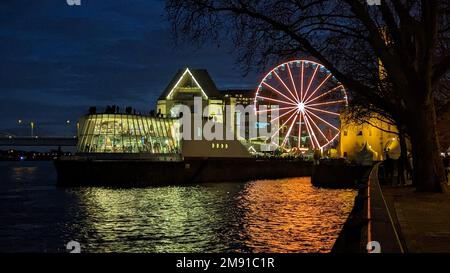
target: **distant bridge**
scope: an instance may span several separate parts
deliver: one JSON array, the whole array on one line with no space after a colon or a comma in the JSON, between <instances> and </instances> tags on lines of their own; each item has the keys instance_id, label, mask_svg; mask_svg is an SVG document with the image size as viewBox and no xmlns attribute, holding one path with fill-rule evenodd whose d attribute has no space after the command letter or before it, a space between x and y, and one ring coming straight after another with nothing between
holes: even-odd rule
<instances>
[{"instance_id":1,"label":"distant bridge","mask_svg":"<svg viewBox=\"0 0 450 273\"><path fill-rule=\"evenodd\" d=\"M6 137L2 136L0 138L0 146L77 146L77 137L22 137L10 136Z\"/></svg>"}]
</instances>

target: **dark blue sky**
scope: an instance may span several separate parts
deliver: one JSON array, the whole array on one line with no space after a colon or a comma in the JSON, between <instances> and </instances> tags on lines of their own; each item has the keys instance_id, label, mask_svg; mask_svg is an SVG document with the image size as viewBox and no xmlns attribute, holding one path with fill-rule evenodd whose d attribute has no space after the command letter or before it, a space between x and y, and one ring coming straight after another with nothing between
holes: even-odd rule
<instances>
[{"instance_id":1,"label":"dark blue sky","mask_svg":"<svg viewBox=\"0 0 450 273\"><path fill-rule=\"evenodd\" d=\"M0 131L24 135L29 133L29 129L16 124L19 118L27 122L34 120L37 125L37 135L67 135L66 119L72 120L73 127L78 117L86 112L88 107L92 105L102 107L109 104L128 105L147 111L153 108L157 98L176 71L181 67L207 68L219 88L255 88L258 78L255 73L242 78L242 73L235 64L235 57L230 46L204 46L200 49L190 45L179 45L175 48L171 42L169 25L164 16L164 2L160 0L81 0L81 6L68 6L65 0L1 0L0 6Z\"/></svg>"}]
</instances>

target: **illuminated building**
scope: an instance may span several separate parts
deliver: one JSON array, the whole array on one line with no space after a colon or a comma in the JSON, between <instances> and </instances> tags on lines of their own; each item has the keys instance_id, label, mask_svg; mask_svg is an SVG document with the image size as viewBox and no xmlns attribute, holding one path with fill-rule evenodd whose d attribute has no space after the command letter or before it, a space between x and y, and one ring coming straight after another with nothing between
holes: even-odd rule
<instances>
[{"instance_id":1,"label":"illuminated building","mask_svg":"<svg viewBox=\"0 0 450 273\"><path fill-rule=\"evenodd\" d=\"M173 135L172 129L175 119L165 118L161 118L132 114L91 114L85 116L80 119L79 141L77 147L77 151L83 153L150 153L154 154L179 153L180 144Z\"/></svg>"},{"instance_id":2,"label":"illuminated building","mask_svg":"<svg viewBox=\"0 0 450 273\"><path fill-rule=\"evenodd\" d=\"M186 69L178 71L161 95L157 103L157 113L153 116L128 113L93 113L83 116L79 121L78 139L77 152L82 153L132 153L155 154L180 154L184 156L249 157L248 152L241 142L236 140L208 141L203 139L194 141L182 140L180 136L179 106L189 106L193 114L196 109L194 105L194 98L201 96L203 124L208 119L213 118L216 123L225 123L224 114L226 105L234 106L237 100L248 100L247 104L250 105L251 92L248 90L219 91L206 70L202 69ZM194 134L202 136L201 129L191 128ZM231 122L235 123L234 115Z\"/></svg>"},{"instance_id":3,"label":"illuminated building","mask_svg":"<svg viewBox=\"0 0 450 273\"><path fill-rule=\"evenodd\" d=\"M203 101L202 105L208 105L208 112L202 115L206 117L212 117L219 122L223 122L223 95L218 90L207 71L203 69L192 69L186 68L186 69L178 71L159 98L157 104L157 114L163 117L177 117L178 115L177 107L180 105L185 105L191 108L191 112L194 113L194 97L201 97Z\"/></svg>"},{"instance_id":4,"label":"illuminated building","mask_svg":"<svg viewBox=\"0 0 450 273\"><path fill-rule=\"evenodd\" d=\"M208 109L207 112L203 112L203 116L207 118L211 118L220 123L224 123L225 119L224 115L226 106L230 106L233 112L236 105L248 106L253 104L254 94L254 90L239 90L235 89L229 90L218 90L206 69L192 69L186 68L177 72L159 98L157 104L157 112L159 116L166 117L176 117L181 104L190 107L193 114L194 112L194 97L202 97L202 105ZM248 120L245 120L245 125L246 131L244 136L239 135L240 114L239 112L232 116L233 129L238 139L248 139L248 129L250 125Z\"/></svg>"},{"instance_id":5,"label":"illuminated building","mask_svg":"<svg viewBox=\"0 0 450 273\"><path fill-rule=\"evenodd\" d=\"M368 123L360 124L354 122L348 121L344 118L345 122L341 124L341 132L339 144L339 156L347 159L351 161L357 161L359 153L372 153L372 160L384 160L386 151L393 158L398 158L400 151L400 147L397 134L397 128L389 123L377 118L373 118L368 121Z\"/></svg>"},{"instance_id":6,"label":"illuminated building","mask_svg":"<svg viewBox=\"0 0 450 273\"><path fill-rule=\"evenodd\" d=\"M221 92L224 93L224 103L231 106L240 105L244 107L251 105L253 105L254 101L254 95L255 91L250 89L246 90L229 89ZM237 138L243 140L247 140L250 138L250 134L249 130L250 126L255 126L255 124L251 124L248 115L241 115L240 111L233 108L233 111L236 111L235 119L234 124L235 124L234 128L235 132ZM240 127L242 123L246 131L243 131L241 136L241 129ZM245 120L241 121L240 118L245 118Z\"/></svg>"}]
</instances>

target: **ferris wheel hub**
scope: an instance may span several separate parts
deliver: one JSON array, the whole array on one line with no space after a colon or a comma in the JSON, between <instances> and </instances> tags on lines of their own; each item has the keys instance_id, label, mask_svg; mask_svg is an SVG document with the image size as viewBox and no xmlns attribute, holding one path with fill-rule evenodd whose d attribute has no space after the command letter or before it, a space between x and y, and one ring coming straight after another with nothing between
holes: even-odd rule
<instances>
[{"instance_id":1,"label":"ferris wheel hub","mask_svg":"<svg viewBox=\"0 0 450 273\"><path fill-rule=\"evenodd\" d=\"M305 104L303 102L299 102L301 103L298 103L298 111L304 114L305 112Z\"/></svg>"}]
</instances>

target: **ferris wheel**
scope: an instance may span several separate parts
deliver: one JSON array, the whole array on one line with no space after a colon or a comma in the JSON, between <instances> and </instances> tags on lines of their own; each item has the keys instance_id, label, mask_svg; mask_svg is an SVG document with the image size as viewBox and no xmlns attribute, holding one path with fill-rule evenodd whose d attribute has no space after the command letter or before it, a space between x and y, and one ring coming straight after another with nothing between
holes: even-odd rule
<instances>
[{"instance_id":1,"label":"ferris wheel","mask_svg":"<svg viewBox=\"0 0 450 273\"><path fill-rule=\"evenodd\" d=\"M268 112L268 117L273 110L278 110L278 116L270 118L270 123L278 122L279 126L272 134L270 138L271 143L286 150L293 149L323 149L332 143L339 135L340 114L342 110L348 103L347 96L344 86L322 65L313 61L299 59L280 64L267 73L258 86L254 102L256 113Z\"/></svg>"}]
</instances>

